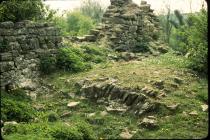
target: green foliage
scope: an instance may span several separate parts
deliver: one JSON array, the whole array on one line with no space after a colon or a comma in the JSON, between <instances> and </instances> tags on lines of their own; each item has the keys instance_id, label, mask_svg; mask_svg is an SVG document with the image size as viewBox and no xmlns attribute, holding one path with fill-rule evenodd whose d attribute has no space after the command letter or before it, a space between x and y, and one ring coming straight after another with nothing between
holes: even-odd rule
<instances>
[{"instance_id":1,"label":"green foliage","mask_svg":"<svg viewBox=\"0 0 210 140\"><path fill-rule=\"evenodd\" d=\"M208 71L208 40L207 33L208 25L207 19L208 19L206 10L202 9L199 14L194 17L194 25L190 26L188 30L188 34L189 36L187 38L188 50L190 54L191 54L189 58L191 61L192 62L190 66L193 69L201 73L207 73Z\"/></svg>"},{"instance_id":2,"label":"green foliage","mask_svg":"<svg viewBox=\"0 0 210 140\"><path fill-rule=\"evenodd\" d=\"M54 16L53 20L51 21L54 22L55 25L61 29L61 34L64 35L68 35L67 29L67 25L68 25L66 20L67 19L61 16Z\"/></svg>"},{"instance_id":3,"label":"green foliage","mask_svg":"<svg viewBox=\"0 0 210 140\"><path fill-rule=\"evenodd\" d=\"M51 19L54 13L53 11L49 10L49 8L45 7L42 2L41 0L26 0L22 1L18 0L8 0L0 3L0 22L7 21L13 21L15 22L23 20L34 20L45 19Z\"/></svg>"},{"instance_id":4,"label":"green foliage","mask_svg":"<svg viewBox=\"0 0 210 140\"><path fill-rule=\"evenodd\" d=\"M72 12L67 13L66 17L58 16L53 16L53 22L59 27L60 27L63 34L64 35L81 36L85 35L89 33L90 29L94 28L96 24L97 24L101 21L104 11L104 10L99 3L95 0L84 0L82 3L81 7L77 9Z\"/></svg>"},{"instance_id":5,"label":"green foliage","mask_svg":"<svg viewBox=\"0 0 210 140\"><path fill-rule=\"evenodd\" d=\"M84 60L87 62L91 62L98 63L105 62L106 60L106 58L108 54L110 51L108 49L100 47L98 47L94 45L82 45L81 47L84 51Z\"/></svg>"},{"instance_id":6,"label":"green foliage","mask_svg":"<svg viewBox=\"0 0 210 140\"><path fill-rule=\"evenodd\" d=\"M189 53L189 59L191 62L189 66L192 69L197 71L201 73L207 73L208 69L208 62L207 64L208 53L207 26L207 11L204 9L203 9L198 13L196 14L192 14L188 15L188 17L186 21L187 24L185 24L176 29L174 29L173 33L172 46L174 49L179 51L183 54Z\"/></svg>"},{"instance_id":7,"label":"green foliage","mask_svg":"<svg viewBox=\"0 0 210 140\"><path fill-rule=\"evenodd\" d=\"M162 55L157 59L157 58L148 59L147 61L151 66L151 64L154 65L159 65L168 67L173 68L187 68L187 67L189 64L190 63L188 59L182 56L178 56L173 53L173 51L171 51L167 53Z\"/></svg>"},{"instance_id":8,"label":"green foliage","mask_svg":"<svg viewBox=\"0 0 210 140\"><path fill-rule=\"evenodd\" d=\"M67 47L59 49L59 51L57 57L57 64L60 69L64 69L66 71L79 72L90 68L84 61L83 57L83 53L82 52L79 48L70 47Z\"/></svg>"},{"instance_id":9,"label":"green foliage","mask_svg":"<svg viewBox=\"0 0 210 140\"><path fill-rule=\"evenodd\" d=\"M67 14L67 33L68 31L70 35L78 36L82 36L83 35L88 34L88 33L94 26L93 20L90 17L86 16L79 12L72 12Z\"/></svg>"},{"instance_id":10,"label":"green foliage","mask_svg":"<svg viewBox=\"0 0 210 140\"><path fill-rule=\"evenodd\" d=\"M48 115L48 120L49 122L53 122L57 121L59 117L57 113L53 112L50 112Z\"/></svg>"},{"instance_id":11,"label":"green foliage","mask_svg":"<svg viewBox=\"0 0 210 140\"><path fill-rule=\"evenodd\" d=\"M54 139L62 139L60 140L67 139L94 139L95 137L91 128L87 123L83 123L69 124L69 125L58 122L59 123L41 123L27 124L9 125L5 126L4 130L5 132L4 133L6 136L6 138L13 136L13 137L19 135L20 137L24 137L24 135L28 135L28 137L34 137L34 135L38 133L39 137L43 138Z\"/></svg>"},{"instance_id":12,"label":"green foliage","mask_svg":"<svg viewBox=\"0 0 210 140\"><path fill-rule=\"evenodd\" d=\"M68 127L70 128L61 126L60 127L56 127L54 131L53 131L51 135L56 139L61 139L59 140L68 139L70 140L71 139L82 139L82 134L78 132L78 130L74 127Z\"/></svg>"},{"instance_id":13,"label":"green foliage","mask_svg":"<svg viewBox=\"0 0 210 140\"><path fill-rule=\"evenodd\" d=\"M148 42L144 41L146 42L141 41L143 42L139 42L136 47L134 51L135 52L148 52L149 50L149 46Z\"/></svg>"},{"instance_id":14,"label":"green foliage","mask_svg":"<svg viewBox=\"0 0 210 140\"><path fill-rule=\"evenodd\" d=\"M106 61L107 60L107 56L110 51L106 48L100 47L95 46L97 45L91 44L84 44L80 46L74 46L67 44L66 43L66 47L61 48L58 50L58 54L56 56L46 55L42 56L40 60L40 69L43 73L44 74L49 74L56 71L60 69L61 70L73 72L79 72L87 70L91 68L91 64L94 63L101 63Z\"/></svg>"},{"instance_id":15,"label":"green foliage","mask_svg":"<svg viewBox=\"0 0 210 140\"><path fill-rule=\"evenodd\" d=\"M79 10L80 10L82 14L87 16L94 20L95 23L97 23L101 22L101 20L105 11L102 7L98 1L94 0L83 0L82 5Z\"/></svg>"},{"instance_id":16,"label":"green foliage","mask_svg":"<svg viewBox=\"0 0 210 140\"><path fill-rule=\"evenodd\" d=\"M43 55L40 59L40 71L45 74L49 74L55 71L56 69L56 62L57 64L56 56L52 56L48 54L49 55Z\"/></svg>"},{"instance_id":17,"label":"green foliage","mask_svg":"<svg viewBox=\"0 0 210 140\"><path fill-rule=\"evenodd\" d=\"M4 92L6 91L1 91L1 119L5 121L12 121L23 122L27 122L34 118L35 112L35 110L34 110L29 102L30 102L30 98L26 95L24 91L20 90L15 90L8 93Z\"/></svg>"}]
</instances>

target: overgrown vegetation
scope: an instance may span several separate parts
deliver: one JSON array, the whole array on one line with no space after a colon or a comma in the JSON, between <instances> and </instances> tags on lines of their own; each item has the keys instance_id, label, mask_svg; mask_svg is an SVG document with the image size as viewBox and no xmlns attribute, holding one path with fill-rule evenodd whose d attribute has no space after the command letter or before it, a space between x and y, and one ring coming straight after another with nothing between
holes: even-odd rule
<instances>
[{"instance_id":1,"label":"overgrown vegetation","mask_svg":"<svg viewBox=\"0 0 210 140\"><path fill-rule=\"evenodd\" d=\"M45 74L49 74L56 71L57 70L62 70L72 72L79 72L83 71L88 70L91 68L92 68L92 64L96 64L104 62L106 62L108 53L112 52L107 48L101 47L99 47L94 44L83 44L79 46L77 45L66 44L66 47L61 48L58 50L58 54L56 56L46 55L45 55L41 57L41 61L40 70Z\"/></svg>"},{"instance_id":2,"label":"overgrown vegetation","mask_svg":"<svg viewBox=\"0 0 210 140\"><path fill-rule=\"evenodd\" d=\"M53 10L49 10L49 8L43 5L42 1L40 0L26 0L22 1L18 0L4 0L4 1L0 3L0 22L7 21L13 21L15 22L23 20L48 20L52 18L55 12Z\"/></svg>"},{"instance_id":3,"label":"overgrown vegetation","mask_svg":"<svg viewBox=\"0 0 210 140\"><path fill-rule=\"evenodd\" d=\"M167 37L166 42L168 42L171 47L175 50L179 52L183 55L186 55L190 61L189 68L193 69L201 74L207 74L208 70L208 62L207 64L208 56L208 49L207 28L207 10L203 8L197 13L193 13L185 15L183 15L177 10L174 11L174 18L169 18L170 14L170 10L167 16L167 20L162 20L162 24L164 29L166 29L164 31Z\"/></svg>"},{"instance_id":4,"label":"overgrown vegetation","mask_svg":"<svg viewBox=\"0 0 210 140\"><path fill-rule=\"evenodd\" d=\"M5 140L40 139L112 139L121 138L120 133L126 130L133 134L133 139L160 138L158 139L177 138L183 139L186 138L205 138L208 134L208 111L203 111L202 105L208 105L208 80L200 77L192 70L206 74L208 69L207 60L208 56L207 29L207 11L203 9L199 12L183 16L179 11L175 11L173 22L168 16L165 26L167 28L165 31L168 35L165 41L175 50L156 57L143 58L142 60L128 61L118 61L110 62L108 56L112 55L112 50L93 44L74 44L68 43L58 50L58 55L47 54L42 56L40 60L40 70L48 76L41 82L54 89L49 88L49 93L38 93L36 101L31 100L29 96L22 89L18 89L10 91L1 91L1 118L4 122L13 121L19 122L16 124L8 124L4 126L2 133ZM95 100L92 102L86 99L77 96L77 91L75 87L75 83L86 78L92 80L107 78L113 78L120 87L137 91L145 87L155 89L158 95L163 94L165 97L150 99L157 101L163 106L172 106L179 104L177 110L172 111L161 108L158 110L153 110L146 115L156 117L159 125L157 129L148 129L137 125L145 116L136 117L132 114L127 113L121 114L108 112L106 103L99 103ZM79 11L67 14L67 18L57 17L53 17L57 25L62 28L63 34L68 35L84 35L99 22L103 11L99 5L92 3L92 0L88 0ZM1 3L0 12L0 19L3 21L7 20L18 21L24 19L42 19L40 16L44 15L42 5L39 0L33 2L28 0L24 1L10 0ZM159 89L153 86L152 82L163 83L164 89ZM75 101L79 102L78 106L70 109L67 104ZM147 44L142 43L138 45L142 52L147 49ZM174 81L178 78L181 82L178 84ZM8 11L8 17L4 16L6 11ZM108 100L110 104L113 101ZM137 54L142 56L143 54ZM189 113L197 112L193 114Z\"/></svg>"},{"instance_id":5,"label":"overgrown vegetation","mask_svg":"<svg viewBox=\"0 0 210 140\"><path fill-rule=\"evenodd\" d=\"M98 1L94 0L84 0L81 5L80 8L75 9L74 11L65 13L65 16L54 16L54 18L53 20L56 25L62 29L62 31L63 35L78 36L80 36L87 35L91 29L93 29L96 25L100 23L104 12L105 12L104 10Z\"/></svg>"},{"instance_id":6,"label":"overgrown vegetation","mask_svg":"<svg viewBox=\"0 0 210 140\"><path fill-rule=\"evenodd\" d=\"M103 7L102 9L102 7L98 1L94 0L83 0L81 7L79 8L79 12L80 10L82 14L87 16L94 20L94 23L97 24L100 22L101 22L102 17L105 11Z\"/></svg>"},{"instance_id":7,"label":"overgrown vegetation","mask_svg":"<svg viewBox=\"0 0 210 140\"><path fill-rule=\"evenodd\" d=\"M84 15L80 12L70 12L72 13L68 13L67 16L66 23L67 21L67 28L66 26L67 30L66 30L70 35L77 36L81 36L89 33L90 29L92 29L94 26L93 20L89 17Z\"/></svg>"},{"instance_id":8,"label":"overgrown vegetation","mask_svg":"<svg viewBox=\"0 0 210 140\"><path fill-rule=\"evenodd\" d=\"M32 121L35 116L35 111L31 105L31 101L29 96L26 95L25 91L24 91L20 89L16 89L16 90L11 91L8 93L4 91L1 91L1 120L6 121L12 121L23 122L27 122Z\"/></svg>"},{"instance_id":9,"label":"overgrown vegetation","mask_svg":"<svg viewBox=\"0 0 210 140\"><path fill-rule=\"evenodd\" d=\"M68 139L93 139L95 138L95 134L94 136L93 131L87 123L83 122L76 122L68 125L60 122L56 122L58 123L41 123L27 124L9 125L5 126L4 130L6 135L5 139L16 139L31 138L29 139L39 136L39 139L61 139L59 140ZM38 135L35 134L39 131Z\"/></svg>"}]
</instances>

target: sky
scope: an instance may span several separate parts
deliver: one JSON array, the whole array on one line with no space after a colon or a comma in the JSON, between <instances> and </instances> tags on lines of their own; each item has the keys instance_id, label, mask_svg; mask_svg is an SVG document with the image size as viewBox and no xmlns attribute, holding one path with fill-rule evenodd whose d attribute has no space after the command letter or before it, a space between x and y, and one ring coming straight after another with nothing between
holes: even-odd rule
<instances>
[{"instance_id":1,"label":"sky","mask_svg":"<svg viewBox=\"0 0 210 140\"><path fill-rule=\"evenodd\" d=\"M153 11L157 14L161 14L166 13L166 5L169 5L172 11L177 9L181 11L182 13L186 13L199 11L202 6L202 4L204 0L146 0L148 4L151 4L151 8L155 10ZM46 0L44 3L47 5L49 5L51 9L58 10L59 15L60 14L64 12L62 11L72 11L76 8L78 8L80 7L83 0ZM101 6L105 8L109 6L110 4L110 0L97 0L101 5ZM132 1L139 5L141 1L142 0L134 0ZM205 5L206 7L206 2Z\"/></svg>"}]
</instances>

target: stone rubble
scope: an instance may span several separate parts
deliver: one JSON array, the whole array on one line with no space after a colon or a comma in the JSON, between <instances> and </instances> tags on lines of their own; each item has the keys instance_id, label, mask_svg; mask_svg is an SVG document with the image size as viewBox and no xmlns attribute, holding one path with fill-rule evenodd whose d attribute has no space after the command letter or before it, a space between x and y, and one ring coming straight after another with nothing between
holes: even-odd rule
<instances>
[{"instance_id":1,"label":"stone rubble","mask_svg":"<svg viewBox=\"0 0 210 140\"><path fill-rule=\"evenodd\" d=\"M146 96L146 92L137 92L131 91L127 89L124 89L120 87L115 83L110 82L110 78L109 80L98 82L100 81L84 81L80 81L75 85L80 85L78 89L81 94L81 96L83 96L92 100L96 102L100 99L100 102L108 102L109 105L106 107L106 111L109 112L119 112L117 113L131 112L136 115L141 115L147 112L153 111L153 110L157 109L160 105L161 104L151 99L152 98L154 98L147 95Z\"/></svg>"},{"instance_id":2,"label":"stone rubble","mask_svg":"<svg viewBox=\"0 0 210 140\"><path fill-rule=\"evenodd\" d=\"M71 102L67 104L67 107L72 108L73 108L80 104L80 102Z\"/></svg>"}]
</instances>

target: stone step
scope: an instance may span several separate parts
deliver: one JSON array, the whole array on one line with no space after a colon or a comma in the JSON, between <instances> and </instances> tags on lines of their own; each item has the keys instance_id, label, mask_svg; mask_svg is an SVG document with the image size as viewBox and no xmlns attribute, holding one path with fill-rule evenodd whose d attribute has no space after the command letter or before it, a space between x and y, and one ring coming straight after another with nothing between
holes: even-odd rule
<instances>
[{"instance_id":1,"label":"stone step","mask_svg":"<svg viewBox=\"0 0 210 140\"><path fill-rule=\"evenodd\" d=\"M118 86L114 83L110 82L110 80L107 80L103 82L93 82L92 84L88 83L89 84L82 84L84 85L79 87L81 87L80 90L81 95L92 100L99 100L103 98L104 100L104 98L109 101L116 101L129 107L129 111L135 114L136 115L140 115L144 114L144 113L155 109L159 107L159 104L151 99L150 100L150 95L144 94L144 92L148 92L149 93L153 91L151 91L145 90L141 92L134 92L130 90L124 89ZM81 81L77 83L86 83Z\"/></svg>"}]
</instances>

